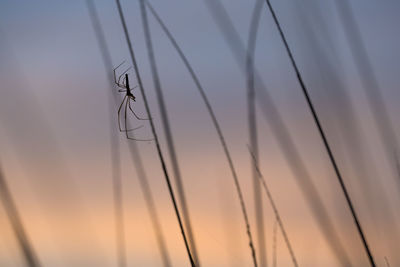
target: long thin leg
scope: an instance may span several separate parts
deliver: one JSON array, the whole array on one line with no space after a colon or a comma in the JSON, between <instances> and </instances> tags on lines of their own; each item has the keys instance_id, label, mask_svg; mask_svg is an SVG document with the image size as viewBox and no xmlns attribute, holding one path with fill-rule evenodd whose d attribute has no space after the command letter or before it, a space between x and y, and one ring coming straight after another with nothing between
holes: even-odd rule
<instances>
[{"instance_id":1,"label":"long thin leg","mask_svg":"<svg viewBox=\"0 0 400 267\"><path fill-rule=\"evenodd\" d=\"M124 120L125 129L127 129L127 108L129 101L129 96L125 104ZM128 132L129 131L125 131L127 139L128 137L129 139Z\"/></svg>"},{"instance_id":2,"label":"long thin leg","mask_svg":"<svg viewBox=\"0 0 400 267\"><path fill-rule=\"evenodd\" d=\"M120 117L121 109L127 97L127 95L124 95L126 96L122 99L124 100L122 101L120 106L118 110L118 123L120 132L122 132L120 121Z\"/></svg>"},{"instance_id":3,"label":"long thin leg","mask_svg":"<svg viewBox=\"0 0 400 267\"><path fill-rule=\"evenodd\" d=\"M116 78L116 71L119 67L125 63L125 61L124 61L120 64L115 68L114 68L113 72L114 76L114 82L118 85L119 85Z\"/></svg>"},{"instance_id":4,"label":"long thin leg","mask_svg":"<svg viewBox=\"0 0 400 267\"><path fill-rule=\"evenodd\" d=\"M126 87L128 91L128 89L126 83L126 76L124 76L124 78L122 80L122 86L123 84L125 89ZM121 77L123 74L120 76Z\"/></svg>"},{"instance_id":5,"label":"long thin leg","mask_svg":"<svg viewBox=\"0 0 400 267\"><path fill-rule=\"evenodd\" d=\"M135 127L136 128L125 130L127 129L120 131L123 132L129 132L137 130L145 126L143 125L139 125L141 126Z\"/></svg>"},{"instance_id":6,"label":"long thin leg","mask_svg":"<svg viewBox=\"0 0 400 267\"><path fill-rule=\"evenodd\" d=\"M126 129L126 126L125 129L123 129L121 128L120 119L120 115L121 109L124 103L126 98L128 97L126 96L125 96L118 110L118 120L119 128L120 132L127 132L136 130L143 127L143 125L142 125L138 127L136 127L132 129Z\"/></svg>"},{"instance_id":7,"label":"long thin leg","mask_svg":"<svg viewBox=\"0 0 400 267\"><path fill-rule=\"evenodd\" d=\"M121 84L123 85L122 87L120 83L121 77L122 77L133 67L130 67L124 71L119 77L118 80L118 84L117 82L118 86L125 88L126 88L125 84Z\"/></svg>"},{"instance_id":8,"label":"long thin leg","mask_svg":"<svg viewBox=\"0 0 400 267\"><path fill-rule=\"evenodd\" d=\"M138 141L154 141L154 139L141 139L133 138L128 136L127 139Z\"/></svg>"},{"instance_id":9,"label":"long thin leg","mask_svg":"<svg viewBox=\"0 0 400 267\"><path fill-rule=\"evenodd\" d=\"M128 131L125 131L126 135L126 138L131 140L140 141L151 141L154 139L138 139L131 137L128 135ZM126 100L125 109L124 115L125 121L125 128L127 128L127 110L129 101L129 97L127 101ZM142 127L141 125L139 128Z\"/></svg>"},{"instance_id":10,"label":"long thin leg","mask_svg":"<svg viewBox=\"0 0 400 267\"><path fill-rule=\"evenodd\" d=\"M129 108L134 115L138 120L148 120L148 118L142 118L138 117L134 111L133 110L131 106L130 98L127 99L129 100L127 100Z\"/></svg>"}]
</instances>

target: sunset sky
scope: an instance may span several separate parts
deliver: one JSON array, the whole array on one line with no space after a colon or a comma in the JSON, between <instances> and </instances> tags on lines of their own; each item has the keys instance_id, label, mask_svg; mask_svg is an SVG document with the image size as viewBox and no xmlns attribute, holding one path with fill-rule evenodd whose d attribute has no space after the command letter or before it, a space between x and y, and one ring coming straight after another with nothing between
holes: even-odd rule
<instances>
[{"instance_id":1,"label":"sunset sky","mask_svg":"<svg viewBox=\"0 0 400 267\"><path fill-rule=\"evenodd\" d=\"M117 88L110 88L106 75L113 69L105 69L85 1L6 1L0 1L0 157L1 167L19 211L28 236L43 266L117 266L112 182L111 178L109 105L108 89L118 95ZM387 158L337 11L334 0L324 1L272 0L275 9L316 108L361 221L378 266L385 266L385 256L392 266L400 266L399 246L400 194L398 177ZM189 74L154 18L149 14L150 24L159 72L178 157L200 259L202 266L253 266L244 224L233 181L214 127ZM151 1L176 38L200 78L220 123L235 164L249 214L251 227L255 232L255 220L250 157L246 146L249 142L248 133L246 91L246 77L238 66L203 1L155 1ZM270 93L333 220L335 227L354 266L368 266L368 261L332 167L272 18L264 3L255 53L255 65ZM261 169L275 199L300 266L340 266L326 242L267 121L257 113ZM400 3L393 1L349 0L382 94L399 142L400 122L400 58L399 47ZM120 140L127 253L128 266L162 266L150 219L129 151L125 134L118 131L117 104L112 115L115 119L113 130ZM137 142L155 200L173 266L190 266L153 141ZM138 1L121 0L154 121L164 154L168 155L148 59ZM115 67L125 60L132 66L115 1L94 0ZM24 261L3 205L0 204L0 266L23 266ZM242 39L247 42L251 15L255 1L222 0ZM272 266L274 214L263 191L263 200L268 266ZM277 234L277 266L293 266L282 236ZM144 127L134 133L140 138L153 138L148 122L135 120L132 115L131 125ZM143 98L135 88L134 111L146 118ZM350 103L354 114L354 121L347 111L343 103ZM138 84L131 69L131 86ZM356 141L363 146L361 151L354 148ZM167 169L172 173L170 161L167 156Z\"/></svg>"}]
</instances>

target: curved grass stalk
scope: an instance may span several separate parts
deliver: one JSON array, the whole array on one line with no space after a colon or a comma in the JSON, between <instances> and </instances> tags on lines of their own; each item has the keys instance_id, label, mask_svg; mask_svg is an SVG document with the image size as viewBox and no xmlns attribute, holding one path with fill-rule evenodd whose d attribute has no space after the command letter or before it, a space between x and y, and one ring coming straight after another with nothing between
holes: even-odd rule
<instances>
[{"instance_id":1,"label":"curved grass stalk","mask_svg":"<svg viewBox=\"0 0 400 267\"><path fill-rule=\"evenodd\" d=\"M245 223L246 227L246 232L249 240L249 244L253 261L254 266L257 266L257 262L255 249L246 208L242 192L236 172L230 153L218 121L206 94L205 91L191 65L183 52L173 36L150 3L146 0L145 2L150 11L165 33L182 60L185 66L189 72L199 92L208 111L217 133L222 146L230 168L240 203L241 208Z\"/></svg>"}]
</instances>

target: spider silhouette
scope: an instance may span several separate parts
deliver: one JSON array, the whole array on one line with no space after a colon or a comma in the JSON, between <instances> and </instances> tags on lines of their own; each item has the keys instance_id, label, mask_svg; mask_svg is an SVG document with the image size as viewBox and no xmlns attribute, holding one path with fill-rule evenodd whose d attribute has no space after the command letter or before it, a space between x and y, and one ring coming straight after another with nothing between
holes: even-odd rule
<instances>
[{"instance_id":1,"label":"spider silhouette","mask_svg":"<svg viewBox=\"0 0 400 267\"><path fill-rule=\"evenodd\" d=\"M138 86L130 88L129 82L128 71L132 68L130 67L127 69L117 78L116 74L116 70L122 66L126 62L124 61L113 70L114 76L114 81L116 85L120 88L117 92L126 93L119 107L118 112L118 123L120 132L125 132L127 139L139 141L150 141L153 139L139 139L129 136L128 132L134 131L143 127L143 125L136 127L132 129L127 129L127 114L129 109L132 114L139 120L147 120L149 119L139 117L133 110L131 105L131 101L136 102L136 97L132 94L132 90ZM124 109L124 130L121 126L121 113L123 107Z\"/></svg>"}]
</instances>

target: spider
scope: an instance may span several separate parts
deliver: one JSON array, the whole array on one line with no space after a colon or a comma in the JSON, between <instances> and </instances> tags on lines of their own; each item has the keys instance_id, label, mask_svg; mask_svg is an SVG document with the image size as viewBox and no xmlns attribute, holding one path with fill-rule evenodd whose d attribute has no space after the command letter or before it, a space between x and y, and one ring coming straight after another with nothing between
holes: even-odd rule
<instances>
[{"instance_id":1,"label":"spider","mask_svg":"<svg viewBox=\"0 0 400 267\"><path fill-rule=\"evenodd\" d=\"M114 81L116 85L120 88L118 92L126 93L119 107L118 112L118 123L120 132L125 132L128 139L139 141L150 141L153 139L139 139L128 136L128 132L136 130L143 127L143 125L136 127L132 129L127 129L127 116L128 108L138 120L149 120L144 118L139 117L133 110L131 104L131 100L136 102L136 97L132 94L132 90L138 86L130 88L129 83L128 71L132 68L130 67L121 74L117 80L116 74L116 70L126 62L124 61L113 70L114 76ZM121 111L124 106L124 129L122 129L121 124Z\"/></svg>"}]
</instances>

